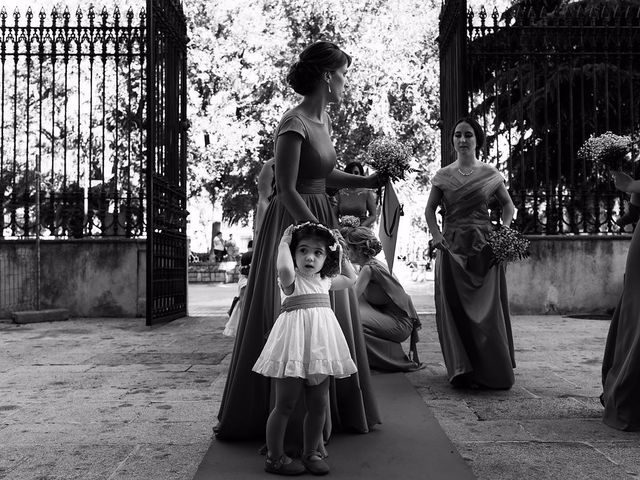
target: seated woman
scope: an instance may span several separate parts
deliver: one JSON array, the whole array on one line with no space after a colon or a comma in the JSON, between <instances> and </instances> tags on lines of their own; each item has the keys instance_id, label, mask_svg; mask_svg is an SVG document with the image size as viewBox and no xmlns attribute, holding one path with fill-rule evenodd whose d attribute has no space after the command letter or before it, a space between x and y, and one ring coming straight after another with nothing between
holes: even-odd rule
<instances>
[{"instance_id":1,"label":"seated woman","mask_svg":"<svg viewBox=\"0 0 640 480\"><path fill-rule=\"evenodd\" d=\"M342 188L336 196L337 206L337 213L339 217L350 216L356 216L360 221L360 226L370 227L371 228L377 217L376 202L376 195L371 189L363 188ZM364 168L360 162L351 162L345 167L344 171L351 174L364 176Z\"/></svg>"},{"instance_id":2,"label":"seated woman","mask_svg":"<svg viewBox=\"0 0 640 480\"><path fill-rule=\"evenodd\" d=\"M340 230L347 244L350 260L361 267L355 287L357 297L359 301L359 309L366 345L370 368L388 372L403 372L416 370L425 367L419 362L417 352L418 330L422 327L411 299L397 279L390 273L385 265L374 257L381 251L382 245L370 229L365 227L345 227ZM410 338L410 356L406 355L400 343Z\"/></svg>"}]
</instances>

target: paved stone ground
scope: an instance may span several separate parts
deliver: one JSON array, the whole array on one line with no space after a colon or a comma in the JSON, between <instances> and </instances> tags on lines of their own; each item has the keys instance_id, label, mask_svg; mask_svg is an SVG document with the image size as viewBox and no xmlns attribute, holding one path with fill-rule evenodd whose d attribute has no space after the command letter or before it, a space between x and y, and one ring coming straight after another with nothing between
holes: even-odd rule
<instances>
[{"instance_id":1,"label":"paved stone ground","mask_svg":"<svg viewBox=\"0 0 640 480\"><path fill-rule=\"evenodd\" d=\"M223 314L235 292L235 285L191 287L190 316L158 327L147 328L141 319L76 319L64 322L20 325L0 321L0 478L14 480L131 479L190 480L209 445L212 425L218 408L233 341L220 335L227 317ZM610 429L600 422L601 408L598 401L600 364L608 322L558 317L519 316L512 319L518 364L515 388L506 392L451 390L444 377L444 369L432 315L423 315L420 350L427 369L407 375L479 479L640 479L640 433L626 433ZM418 311L430 311L428 295L415 296Z\"/></svg>"}]
</instances>

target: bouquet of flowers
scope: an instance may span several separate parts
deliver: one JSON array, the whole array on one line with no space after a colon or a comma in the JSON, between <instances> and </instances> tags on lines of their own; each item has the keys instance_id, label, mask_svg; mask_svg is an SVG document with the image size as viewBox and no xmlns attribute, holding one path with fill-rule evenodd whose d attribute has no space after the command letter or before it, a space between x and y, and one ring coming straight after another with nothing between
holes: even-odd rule
<instances>
[{"instance_id":1,"label":"bouquet of flowers","mask_svg":"<svg viewBox=\"0 0 640 480\"><path fill-rule=\"evenodd\" d=\"M524 237L517 231L504 225L489 234L488 241L488 245L493 255L493 264L501 264L511 262L528 258L530 254L529 249L530 245L530 241Z\"/></svg>"},{"instance_id":2,"label":"bouquet of flowers","mask_svg":"<svg viewBox=\"0 0 640 480\"><path fill-rule=\"evenodd\" d=\"M624 135L617 135L609 131L597 136L592 134L578 150L578 157L581 159L589 159L602 165L608 168L620 168L623 161L630 152L633 144L631 137Z\"/></svg>"},{"instance_id":3,"label":"bouquet of flowers","mask_svg":"<svg viewBox=\"0 0 640 480\"><path fill-rule=\"evenodd\" d=\"M344 215L346 216L341 216L339 220L339 223L341 227L348 227L355 228L360 226L360 220L358 217L350 215Z\"/></svg>"},{"instance_id":4,"label":"bouquet of flowers","mask_svg":"<svg viewBox=\"0 0 640 480\"><path fill-rule=\"evenodd\" d=\"M404 180L407 172L411 171L410 164L411 152L409 148L400 142L382 137L373 141L367 148L367 161L379 174L388 178L393 181L398 180Z\"/></svg>"}]
</instances>

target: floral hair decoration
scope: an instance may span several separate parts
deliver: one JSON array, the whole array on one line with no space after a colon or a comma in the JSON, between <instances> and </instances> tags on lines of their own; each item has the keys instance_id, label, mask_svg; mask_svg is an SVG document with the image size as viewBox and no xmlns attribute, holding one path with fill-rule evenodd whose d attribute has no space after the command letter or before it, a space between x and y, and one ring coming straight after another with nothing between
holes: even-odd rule
<instances>
[{"instance_id":1,"label":"floral hair decoration","mask_svg":"<svg viewBox=\"0 0 640 480\"><path fill-rule=\"evenodd\" d=\"M297 231L305 227L315 227L322 230L328 232L330 236L333 240L332 244L328 245L329 250L334 252L338 249L339 243L332 230L320 223L308 221L300 224L295 225L292 230L292 234Z\"/></svg>"}]
</instances>

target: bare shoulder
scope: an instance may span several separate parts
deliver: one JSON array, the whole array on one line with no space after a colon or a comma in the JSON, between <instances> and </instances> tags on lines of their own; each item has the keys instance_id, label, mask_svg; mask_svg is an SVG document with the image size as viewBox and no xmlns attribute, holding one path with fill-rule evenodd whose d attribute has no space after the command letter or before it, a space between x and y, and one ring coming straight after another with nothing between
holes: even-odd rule
<instances>
[{"instance_id":1,"label":"bare shoulder","mask_svg":"<svg viewBox=\"0 0 640 480\"><path fill-rule=\"evenodd\" d=\"M501 171L495 166L491 164L485 163L483 161L482 168L498 176L503 180L506 180L505 175L502 171Z\"/></svg>"}]
</instances>

